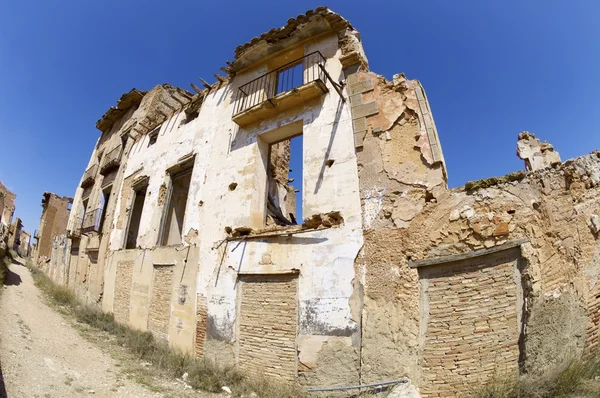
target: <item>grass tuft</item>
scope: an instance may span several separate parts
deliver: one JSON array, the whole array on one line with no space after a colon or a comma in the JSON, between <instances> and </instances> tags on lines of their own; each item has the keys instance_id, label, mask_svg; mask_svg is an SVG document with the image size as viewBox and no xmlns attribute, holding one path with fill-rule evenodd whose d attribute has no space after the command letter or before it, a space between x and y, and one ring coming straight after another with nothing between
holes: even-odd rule
<instances>
[{"instance_id":1,"label":"grass tuft","mask_svg":"<svg viewBox=\"0 0 600 398\"><path fill-rule=\"evenodd\" d=\"M507 377L496 377L484 386L473 393L472 398L582 398L600 398L600 355L596 354L584 359L578 359L569 361L562 365L550 370L539 376Z\"/></svg>"},{"instance_id":2,"label":"grass tuft","mask_svg":"<svg viewBox=\"0 0 600 398\"><path fill-rule=\"evenodd\" d=\"M204 358L197 358L168 346L166 342L156 340L151 333L137 330L116 322L113 315L105 313L95 307L80 303L72 292L65 287L55 283L40 270L28 263L28 267L31 271L35 284L47 295L51 302L62 307L74 315L78 322L86 324L115 336L117 344L125 347L139 360L148 362L163 373L172 378L180 378L187 373L186 383L195 389L211 392L222 392L221 387L228 386L232 391L234 397L249 396L254 393L261 398L290 398L307 397L307 393L300 387L294 384L286 384L261 378L247 377L235 367L229 366L222 366Z\"/></svg>"}]
</instances>

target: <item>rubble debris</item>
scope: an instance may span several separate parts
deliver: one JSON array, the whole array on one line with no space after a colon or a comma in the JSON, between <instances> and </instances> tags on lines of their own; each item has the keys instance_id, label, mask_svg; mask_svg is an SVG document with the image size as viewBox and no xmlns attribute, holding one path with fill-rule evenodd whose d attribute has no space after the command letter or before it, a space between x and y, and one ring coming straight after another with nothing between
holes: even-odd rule
<instances>
[{"instance_id":1,"label":"rubble debris","mask_svg":"<svg viewBox=\"0 0 600 398\"><path fill-rule=\"evenodd\" d=\"M253 229L249 227L238 227L234 229L233 228L232 237L237 237L250 235L253 231Z\"/></svg>"},{"instance_id":2,"label":"rubble debris","mask_svg":"<svg viewBox=\"0 0 600 398\"><path fill-rule=\"evenodd\" d=\"M523 171L516 171L518 172L513 172L501 177L492 177L474 181L470 181L465 184L464 188L466 192L474 191L480 189L487 188L510 182L520 181L524 179L527 175L527 173Z\"/></svg>"},{"instance_id":3,"label":"rubble debris","mask_svg":"<svg viewBox=\"0 0 600 398\"><path fill-rule=\"evenodd\" d=\"M333 211L328 213L322 214L317 214L313 215L309 218L305 218L303 226L306 228L317 228L321 226L328 227L339 225L343 224L343 218L339 211Z\"/></svg>"},{"instance_id":4,"label":"rubble debris","mask_svg":"<svg viewBox=\"0 0 600 398\"><path fill-rule=\"evenodd\" d=\"M555 151L553 146L547 142L542 143L535 135L527 131L523 131L518 135L517 150L517 156L525 161L525 166L527 171L532 171L547 168L561 163L561 161L559 153Z\"/></svg>"}]
</instances>

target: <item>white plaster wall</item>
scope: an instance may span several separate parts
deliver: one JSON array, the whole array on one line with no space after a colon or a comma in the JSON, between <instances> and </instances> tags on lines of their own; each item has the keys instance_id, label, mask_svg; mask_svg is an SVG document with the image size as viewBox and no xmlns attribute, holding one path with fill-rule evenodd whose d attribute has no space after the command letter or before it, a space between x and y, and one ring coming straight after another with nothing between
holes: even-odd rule
<instances>
[{"instance_id":1,"label":"white plaster wall","mask_svg":"<svg viewBox=\"0 0 600 398\"><path fill-rule=\"evenodd\" d=\"M358 331L358 320L352 318L351 297L354 291L354 260L363 244L358 176L350 110L328 81L329 93L298 108L280 113L277 117L247 128L241 128L232 121L234 94L240 85L264 73L264 66L237 76L229 85L212 92L207 96L196 119L186 124L181 123L185 116L183 112L174 115L161 125L156 145L148 146L149 136L144 136L131 147L123 174L124 179L133 174L149 177L147 195L139 231L141 249L156 247L163 207L157 203L160 186L168 181L167 169L175 165L179 159L191 153L196 154L183 228L183 235L194 228L199 234L188 243L198 247L196 292L207 298L209 337L228 342L235 341L236 303L237 299L236 286L238 272L265 273L299 269L299 345L321 346L325 335L349 336ZM304 141L303 214L307 217L313 214L340 211L345 220L344 225L326 230L305 233L292 237L279 237L224 243L226 236L225 227L256 226L264 221L266 180L264 137L274 130L293 124L301 126ZM110 250L120 252L108 255L103 309L111 311L114 294L115 255L138 256L122 250L126 225L121 230L116 228L117 220L121 217L123 194L122 190L117 197L110 239ZM342 73L337 35L331 35L304 43L304 54L319 50L327 58L326 67L334 80L338 81ZM264 264L265 253L270 255L271 263ZM329 158L335 161L330 168L324 164ZM235 190L228 190L232 181L238 184ZM75 205L79 205L81 192L79 188ZM137 322L141 327L144 323L142 316ZM132 313L142 313L132 307Z\"/></svg>"}]
</instances>

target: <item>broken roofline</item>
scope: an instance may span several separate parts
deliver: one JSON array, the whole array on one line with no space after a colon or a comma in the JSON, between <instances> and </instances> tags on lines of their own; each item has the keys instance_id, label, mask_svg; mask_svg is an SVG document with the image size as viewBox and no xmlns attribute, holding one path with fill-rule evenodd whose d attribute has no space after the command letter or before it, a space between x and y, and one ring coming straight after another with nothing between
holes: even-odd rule
<instances>
[{"instance_id":1,"label":"broken roofline","mask_svg":"<svg viewBox=\"0 0 600 398\"><path fill-rule=\"evenodd\" d=\"M252 57L254 50L263 43L263 47L274 45L284 40L295 37L304 27L313 22L325 22L318 26L314 26L307 33L307 37L301 37L302 40L327 31L334 32L347 28L354 29L350 23L340 15L332 11L327 6L322 6L299 15L295 18L290 18L285 26L278 28L274 28L237 47L233 63L226 62L228 66L220 68L230 76L266 57L259 54ZM104 132L110 128L130 108L140 103L147 92L133 88L129 92L123 93L117 102L117 106L111 106L96 123L96 128ZM281 50L281 45L271 49L266 56L270 56ZM215 74L220 84L227 80ZM206 87L214 87L203 81ZM191 93L186 92L191 98Z\"/></svg>"},{"instance_id":2,"label":"broken roofline","mask_svg":"<svg viewBox=\"0 0 600 398\"><path fill-rule=\"evenodd\" d=\"M299 15L295 18L290 18L285 25L279 28L273 28L257 37L253 37L250 41L238 46L235 50L234 63L226 62L228 66L220 69L232 75L264 58L276 53L287 47L278 42L290 39L297 35L300 31L311 23L315 23L307 33L305 37L299 37L300 40L307 39L324 32L335 32L347 28L354 29L350 23L340 15L332 11L327 6L321 6ZM251 56L261 48L265 48L269 46L275 47L264 56L257 55ZM318 26L321 21L325 23Z\"/></svg>"}]
</instances>

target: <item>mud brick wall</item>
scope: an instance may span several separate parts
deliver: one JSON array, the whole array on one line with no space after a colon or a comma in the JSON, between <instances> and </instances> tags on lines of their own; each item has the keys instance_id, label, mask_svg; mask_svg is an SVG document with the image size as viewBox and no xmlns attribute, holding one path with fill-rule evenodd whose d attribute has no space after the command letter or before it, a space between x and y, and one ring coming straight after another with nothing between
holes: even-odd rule
<instances>
[{"instance_id":1,"label":"mud brick wall","mask_svg":"<svg viewBox=\"0 0 600 398\"><path fill-rule=\"evenodd\" d=\"M519 331L517 313L517 303L518 285L515 281L516 259L501 254L483 256L477 259L437 266L422 271L425 298L424 303L428 303L429 313L426 317L425 342L422 367L424 380L421 391L423 397L443 397L456 396L467 391L478 382L483 382L495 373L518 372L519 346Z\"/></svg>"},{"instance_id":2,"label":"mud brick wall","mask_svg":"<svg viewBox=\"0 0 600 398\"><path fill-rule=\"evenodd\" d=\"M588 307L589 319L589 324L587 329L586 338L586 349L589 351L593 351L598 349L598 345L600 340L600 284L596 284L594 291L590 294Z\"/></svg>"},{"instance_id":3,"label":"mud brick wall","mask_svg":"<svg viewBox=\"0 0 600 398\"><path fill-rule=\"evenodd\" d=\"M119 322L129 324L130 301L132 281L132 275L134 263L130 261L124 261L119 263L118 262L115 287L114 308L114 313L115 319Z\"/></svg>"},{"instance_id":4,"label":"mud brick wall","mask_svg":"<svg viewBox=\"0 0 600 398\"><path fill-rule=\"evenodd\" d=\"M297 368L296 340L297 320L297 306L296 302L297 282L295 276L247 277L243 279L240 312L240 328L239 359L241 367L250 374L257 376L266 376L275 377L286 380L294 380Z\"/></svg>"},{"instance_id":5,"label":"mud brick wall","mask_svg":"<svg viewBox=\"0 0 600 398\"><path fill-rule=\"evenodd\" d=\"M206 298L202 295L197 296L196 324L195 345L195 352L197 357L202 357L204 353L204 344L206 336L207 314L208 314L207 309Z\"/></svg>"},{"instance_id":6,"label":"mud brick wall","mask_svg":"<svg viewBox=\"0 0 600 398\"><path fill-rule=\"evenodd\" d=\"M150 309L148 328L156 337L166 339L168 338L168 332L171 309L171 302L173 278L173 273L174 267L170 265L164 265L160 266L154 265L154 272L152 290L152 295Z\"/></svg>"}]
</instances>

